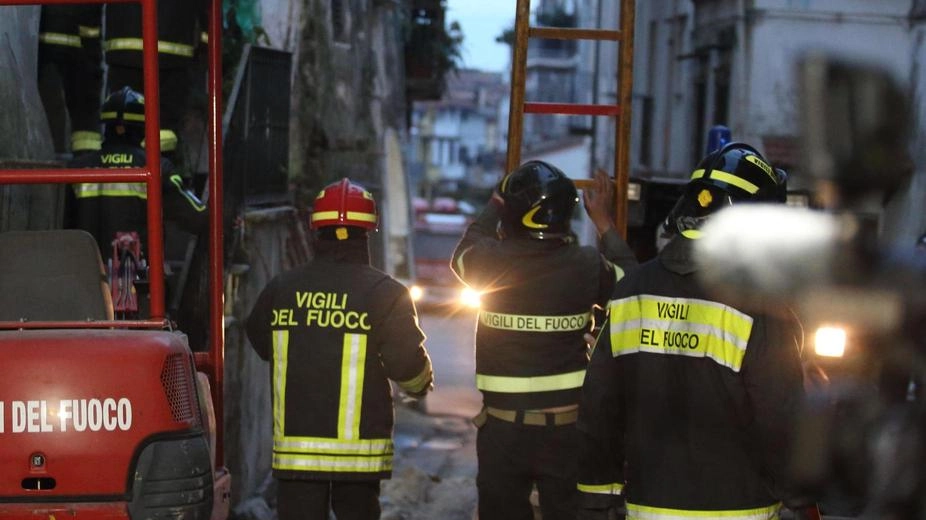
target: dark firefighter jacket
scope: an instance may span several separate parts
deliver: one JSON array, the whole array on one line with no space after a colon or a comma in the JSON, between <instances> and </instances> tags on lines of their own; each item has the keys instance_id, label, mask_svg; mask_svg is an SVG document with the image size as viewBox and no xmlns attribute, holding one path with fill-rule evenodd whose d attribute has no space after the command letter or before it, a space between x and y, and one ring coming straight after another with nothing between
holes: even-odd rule
<instances>
[{"instance_id":1,"label":"dark firefighter jacket","mask_svg":"<svg viewBox=\"0 0 926 520\"><path fill-rule=\"evenodd\" d=\"M143 245L147 247L147 189L143 183L82 183L72 185L68 199L68 227L86 230L97 239L104 259L108 258L116 231L137 231ZM169 160L161 158L162 188L162 209L164 219L177 223L182 230L195 234L200 232L206 221L205 206L194 196L185 189L179 175L172 173L174 168ZM132 144L110 140L103 145L101 150L85 154L74 159L67 166L76 168L116 168L141 167L145 165L146 159L144 150Z\"/></svg>"},{"instance_id":2,"label":"dark firefighter jacket","mask_svg":"<svg viewBox=\"0 0 926 520\"><path fill-rule=\"evenodd\" d=\"M426 392L432 381L431 362L423 346L424 336L418 325L417 314L407 289L394 279L369 265L365 240L319 241L319 251L311 263L276 276L261 293L247 321L247 335L260 358L270 361L273 402L273 470L277 479L364 480L387 478L391 475L393 452L393 404L389 378L414 395Z\"/></svg>"},{"instance_id":3,"label":"dark firefighter jacket","mask_svg":"<svg viewBox=\"0 0 926 520\"><path fill-rule=\"evenodd\" d=\"M159 67L188 66L194 56L200 41L200 35L206 28L200 26L202 15L208 8L208 2L203 0L194 0L190 2L179 0L164 0L157 3ZM140 68L142 64L142 24L140 4L132 2L127 3L113 3L106 6L104 47L107 63Z\"/></svg>"},{"instance_id":4,"label":"dark firefighter jacket","mask_svg":"<svg viewBox=\"0 0 926 520\"><path fill-rule=\"evenodd\" d=\"M452 269L465 284L483 293L476 333L476 385L483 395L484 405L509 410L531 410L577 404L588 360L588 347L582 335L592 329L592 312L595 305L604 306L624 269L637 265L633 254L616 233L604 236L604 258L594 247L580 246L571 240L497 239L498 209L493 201L468 228L452 257Z\"/></svg>"},{"instance_id":5,"label":"dark firefighter jacket","mask_svg":"<svg viewBox=\"0 0 926 520\"><path fill-rule=\"evenodd\" d=\"M630 518L671 519L694 516L733 519L776 518L782 499L788 504L789 496L782 474L790 429L803 391L800 358L800 334L796 320L744 312L708 295L695 281L691 240L676 236L655 259L644 264L620 282L609 305L611 311L593 353L584 385L578 426L587 439L580 464L579 487L587 507L623 490Z\"/></svg>"}]
</instances>

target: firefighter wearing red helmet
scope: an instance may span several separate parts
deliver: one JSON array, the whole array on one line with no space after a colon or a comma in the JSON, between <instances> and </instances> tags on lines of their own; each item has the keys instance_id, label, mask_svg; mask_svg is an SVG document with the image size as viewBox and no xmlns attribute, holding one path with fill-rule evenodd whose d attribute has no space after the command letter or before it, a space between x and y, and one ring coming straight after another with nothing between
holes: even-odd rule
<instances>
[{"instance_id":1,"label":"firefighter wearing red helmet","mask_svg":"<svg viewBox=\"0 0 926 520\"><path fill-rule=\"evenodd\" d=\"M812 502L792 493L784 468L790 430L803 394L799 325L785 309L741 309L711 293L696 281L692 245L701 235L701 224L717 211L732 204L759 202L785 202L786 173L770 166L757 150L743 143L731 143L705 157L693 171L690 182L666 222L674 236L657 256L620 281L609 305L609 319L599 335L584 384L578 424L584 440L580 465L581 519L608 519L608 510L626 501L626 517L637 519L721 518L749 520L777 518L781 504L810 515Z\"/></svg>"},{"instance_id":2,"label":"firefighter wearing red helmet","mask_svg":"<svg viewBox=\"0 0 926 520\"><path fill-rule=\"evenodd\" d=\"M579 199L574 184L562 171L547 162L529 161L503 178L487 207L467 229L452 257L452 269L465 284L483 293L476 331L476 384L483 396L484 408L477 418L478 496L479 520L503 520L532 518L531 487L537 485L543 520L574 519L576 503L577 407L588 358L588 347L583 336L593 328L592 307L604 306L623 270L637 263L632 253L613 228L607 211L611 203L609 179L602 173L597 176L597 189L586 192L586 206L601 234L604 256L594 247L579 245L571 230L572 213Z\"/></svg>"},{"instance_id":3,"label":"firefighter wearing red helmet","mask_svg":"<svg viewBox=\"0 0 926 520\"><path fill-rule=\"evenodd\" d=\"M389 380L395 381L410 397L423 397L432 387L432 369L409 290L397 281L370 265L368 234L377 228L376 205L370 192L345 178L325 187L316 197L310 222L316 236L316 254L312 262L276 276L261 293L247 321L247 334L258 355L271 363L273 412L273 473L278 482L278 515L281 520L328 520L329 507L339 519L356 520L379 519L380 480L391 476L393 456L393 402Z\"/></svg>"}]
</instances>

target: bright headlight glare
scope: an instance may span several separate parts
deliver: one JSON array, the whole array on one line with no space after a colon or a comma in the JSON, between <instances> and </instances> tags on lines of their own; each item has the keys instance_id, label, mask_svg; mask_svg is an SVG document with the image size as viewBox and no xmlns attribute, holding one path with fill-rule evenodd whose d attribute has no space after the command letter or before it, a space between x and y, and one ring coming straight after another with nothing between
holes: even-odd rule
<instances>
[{"instance_id":1,"label":"bright headlight glare","mask_svg":"<svg viewBox=\"0 0 926 520\"><path fill-rule=\"evenodd\" d=\"M474 290L470 288L464 288L460 294L460 300L462 304L468 307L472 308L476 308L480 307L481 302L479 301L481 296L479 292Z\"/></svg>"},{"instance_id":2,"label":"bright headlight glare","mask_svg":"<svg viewBox=\"0 0 926 520\"><path fill-rule=\"evenodd\" d=\"M842 327L828 326L822 326L815 332L815 353L820 356L827 357L843 357L845 352L847 333Z\"/></svg>"},{"instance_id":3,"label":"bright headlight glare","mask_svg":"<svg viewBox=\"0 0 926 520\"><path fill-rule=\"evenodd\" d=\"M424 295L424 289L418 285L414 285L409 288L410 295L413 301L418 301L422 299Z\"/></svg>"}]
</instances>

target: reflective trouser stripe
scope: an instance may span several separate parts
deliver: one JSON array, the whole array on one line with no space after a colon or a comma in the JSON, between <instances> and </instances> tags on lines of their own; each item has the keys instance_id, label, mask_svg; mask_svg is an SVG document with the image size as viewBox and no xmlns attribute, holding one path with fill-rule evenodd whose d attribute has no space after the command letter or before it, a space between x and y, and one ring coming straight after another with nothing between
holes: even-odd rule
<instances>
[{"instance_id":1,"label":"reflective trouser stripe","mask_svg":"<svg viewBox=\"0 0 926 520\"><path fill-rule=\"evenodd\" d=\"M69 34L44 32L39 34L39 42L52 45L57 45L81 48L82 44L80 36Z\"/></svg>"},{"instance_id":2,"label":"reflective trouser stripe","mask_svg":"<svg viewBox=\"0 0 926 520\"><path fill-rule=\"evenodd\" d=\"M360 472L378 472L391 471L393 455L367 456L329 456L273 453L272 469L283 470L353 473Z\"/></svg>"},{"instance_id":3,"label":"reflective trouser stripe","mask_svg":"<svg viewBox=\"0 0 926 520\"><path fill-rule=\"evenodd\" d=\"M105 196L112 197L135 197L146 200L146 185L142 183L81 183L72 185L77 198L81 199Z\"/></svg>"},{"instance_id":4,"label":"reflective trouser stripe","mask_svg":"<svg viewBox=\"0 0 926 520\"><path fill-rule=\"evenodd\" d=\"M387 455L393 453L393 442L391 438L347 440L331 438L315 437L284 437L274 439L274 451L281 452L310 454L308 453L331 455L343 454L352 455Z\"/></svg>"},{"instance_id":5,"label":"reflective trouser stripe","mask_svg":"<svg viewBox=\"0 0 926 520\"><path fill-rule=\"evenodd\" d=\"M582 330L587 327L591 317L591 313L585 313L573 315L517 315L485 311L480 311L479 316L480 324L493 329L527 332L562 332Z\"/></svg>"},{"instance_id":6,"label":"reflective trouser stripe","mask_svg":"<svg viewBox=\"0 0 926 520\"><path fill-rule=\"evenodd\" d=\"M614 357L641 352L692 357L707 357L736 372L740 370L752 328L753 318L731 307L707 300L663 297L646 294L610 301L610 337L612 353Z\"/></svg>"},{"instance_id":7,"label":"reflective trouser stripe","mask_svg":"<svg viewBox=\"0 0 926 520\"><path fill-rule=\"evenodd\" d=\"M99 132L87 131L74 131L71 135L71 150L75 152L82 151L97 151L101 149L102 137Z\"/></svg>"},{"instance_id":8,"label":"reflective trouser stripe","mask_svg":"<svg viewBox=\"0 0 926 520\"><path fill-rule=\"evenodd\" d=\"M503 393L527 393L573 389L582 387L585 375L585 369L573 372L546 376L522 377L496 376L480 374L476 374L476 385L479 390Z\"/></svg>"},{"instance_id":9,"label":"reflective trouser stripe","mask_svg":"<svg viewBox=\"0 0 926 520\"><path fill-rule=\"evenodd\" d=\"M79 25L78 27L79 33L81 37L90 38L99 38L101 34L100 27L96 26L91 26Z\"/></svg>"},{"instance_id":10,"label":"reflective trouser stripe","mask_svg":"<svg viewBox=\"0 0 926 520\"><path fill-rule=\"evenodd\" d=\"M623 483L591 484L587 484L577 483L577 490L584 493L610 495L620 495L623 489Z\"/></svg>"},{"instance_id":11,"label":"reflective trouser stripe","mask_svg":"<svg viewBox=\"0 0 926 520\"><path fill-rule=\"evenodd\" d=\"M338 438L348 440L360 438L359 431L364 381L364 373L367 343L367 336L363 334L344 334L341 372L338 426Z\"/></svg>"},{"instance_id":12,"label":"reflective trouser stripe","mask_svg":"<svg viewBox=\"0 0 926 520\"><path fill-rule=\"evenodd\" d=\"M107 39L104 44L104 49L108 51L117 51L128 50L141 51L143 48L143 41L139 38L114 38L112 39ZM158 53L167 54L185 57L192 57L194 53L194 46L172 42L162 41L158 41Z\"/></svg>"},{"instance_id":13,"label":"reflective trouser stripe","mask_svg":"<svg viewBox=\"0 0 926 520\"><path fill-rule=\"evenodd\" d=\"M627 520L688 520L694 518L721 518L727 520L771 520L778 519L781 503L766 507L742 510L684 510L653 507L627 503Z\"/></svg>"},{"instance_id":14,"label":"reflective trouser stripe","mask_svg":"<svg viewBox=\"0 0 926 520\"><path fill-rule=\"evenodd\" d=\"M288 354L289 330L274 330L272 334L273 356L273 404L274 438L283 438L285 434L285 413L286 385Z\"/></svg>"}]
</instances>

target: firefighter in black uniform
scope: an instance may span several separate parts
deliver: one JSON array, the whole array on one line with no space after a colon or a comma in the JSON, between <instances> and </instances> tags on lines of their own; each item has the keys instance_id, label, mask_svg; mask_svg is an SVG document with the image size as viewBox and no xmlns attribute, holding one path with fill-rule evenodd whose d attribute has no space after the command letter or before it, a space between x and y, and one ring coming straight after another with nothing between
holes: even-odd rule
<instances>
[{"instance_id":1,"label":"firefighter in black uniform","mask_svg":"<svg viewBox=\"0 0 926 520\"><path fill-rule=\"evenodd\" d=\"M273 471L278 483L278 515L281 520L328 520L329 506L339 520L378 520L380 480L391 476L393 453L393 402L389 380L395 381L409 396L422 397L432 388L432 370L413 302L406 287L369 264L368 233L376 228L376 209L371 193L346 179L325 187L316 198L310 223L316 234L316 256L310 263L276 276L261 293L247 321L247 334L259 357L270 362L273 397Z\"/></svg>"},{"instance_id":2,"label":"firefighter in black uniform","mask_svg":"<svg viewBox=\"0 0 926 520\"><path fill-rule=\"evenodd\" d=\"M791 494L784 474L789 434L803 392L798 325L790 314L779 309L739 309L714 296L696 281L692 247L704 219L724 206L745 201L784 201L786 174L771 167L755 149L742 143L730 143L701 160L668 220L675 235L655 259L643 264L619 283L609 305L609 319L599 335L585 379L578 426L584 437L580 471L581 519L608 518L608 509L626 499L626 518L643 519L717 518L751 520L777 518L781 503L811 515L815 508L801 509L809 503Z\"/></svg>"},{"instance_id":3,"label":"firefighter in black uniform","mask_svg":"<svg viewBox=\"0 0 926 520\"><path fill-rule=\"evenodd\" d=\"M476 334L476 385L483 395L484 408L475 421L479 429L477 437L479 520L528 520L534 517L529 498L536 484L544 520L572 519L576 508L577 405L589 353L583 334L591 330L593 306L604 305L623 269L637 264L632 253L610 224L608 217L593 219L601 235L604 257L593 247L577 245L569 223L578 199L574 183L559 169L542 161L529 161L503 178L486 208L468 228L453 254L452 269L465 284L483 293ZM611 203L606 193L586 193L586 207ZM598 188L611 186L604 173L598 176Z\"/></svg>"},{"instance_id":4,"label":"firefighter in black uniform","mask_svg":"<svg viewBox=\"0 0 926 520\"><path fill-rule=\"evenodd\" d=\"M193 76L196 55L204 28L200 26L208 7L208 1L198 0L187 2L180 0L164 0L158 2L158 60L160 115L160 138L161 152L169 157L179 158L178 139L188 107L195 80ZM142 47L142 21L140 4L132 2L107 4L105 14L105 38L103 46L108 67L107 80L108 85L127 85L144 94Z\"/></svg>"},{"instance_id":5,"label":"firefighter in black uniform","mask_svg":"<svg viewBox=\"0 0 926 520\"><path fill-rule=\"evenodd\" d=\"M86 230L95 236L104 259L109 258L116 231L137 231L143 246L147 246L147 189L143 183L81 183L73 185L68 202L68 227ZM104 141L101 150L78 157L68 163L71 168L117 168L146 166L146 155L140 144L144 137L144 96L128 87L124 87L108 96L102 107L101 116L104 126ZM206 223L205 205L192 193L185 188L183 179L176 173L170 161L162 157L161 161L163 214L165 219L176 223L185 231L197 234Z\"/></svg>"},{"instance_id":6,"label":"firefighter in black uniform","mask_svg":"<svg viewBox=\"0 0 926 520\"><path fill-rule=\"evenodd\" d=\"M40 19L38 65L40 94L47 111L57 104L53 99L63 94L71 129L69 152L75 155L99 150L101 146L100 121L99 113L103 74L100 32L102 4L86 4L76 5L57 4L42 6ZM53 134L58 135L58 123L62 122L49 113ZM56 151L61 152L67 151L61 142ZM53 71L57 73L58 82L53 82ZM64 141L60 137L55 141Z\"/></svg>"}]
</instances>

